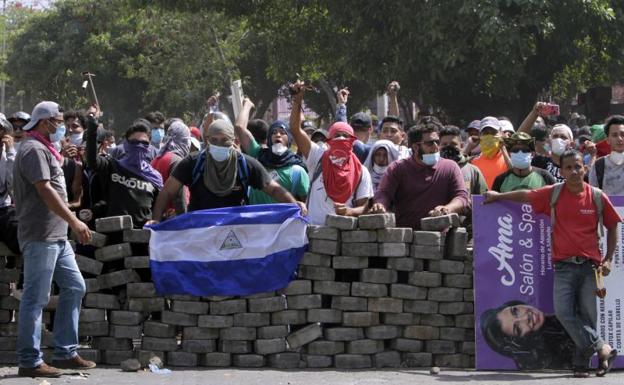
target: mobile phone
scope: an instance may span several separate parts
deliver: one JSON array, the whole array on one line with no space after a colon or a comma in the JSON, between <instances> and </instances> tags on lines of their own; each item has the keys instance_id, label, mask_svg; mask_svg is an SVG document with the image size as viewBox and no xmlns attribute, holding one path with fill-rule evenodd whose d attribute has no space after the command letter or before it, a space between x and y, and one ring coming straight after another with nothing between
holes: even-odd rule
<instances>
[{"instance_id":1,"label":"mobile phone","mask_svg":"<svg viewBox=\"0 0 624 385\"><path fill-rule=\"evenodd\" d=\"M545 116L558 116L560 113L560 109L559 105L551 103L547 103L545 104L540 106L539 113L540 111L540 115Z\"/></svg>"}]
</instances>

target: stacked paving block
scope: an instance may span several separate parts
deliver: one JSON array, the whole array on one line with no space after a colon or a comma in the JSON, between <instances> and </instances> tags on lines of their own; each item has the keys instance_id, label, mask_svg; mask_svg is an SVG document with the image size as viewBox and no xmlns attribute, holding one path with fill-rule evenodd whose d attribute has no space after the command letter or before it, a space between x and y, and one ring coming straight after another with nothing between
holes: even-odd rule
<instances>
[{"instance_id":1,"label":"stacked paving block","mask_svg":"<svg viewBox=\"0 0 624 385\"><path fill-rule=\"evenodd\" d=\"M167 365L177 367L271 367L281 369L336 367L342 369L439 366L450 367L472 367L474 363L474 330L471 251L466 248L467 234L454 215L423 219L421 231L396 227L394 214L373 214L357 218L329 215L325 226L308 226L309 247L300 262L296 277L288 286L278 291L238 297L159 296L151 279L149 256L149 231L133 229L131 218L126 216L97 219L91 252L77 252L76 258L87 287L80 318L81 355L103 364L117 365L130 358L136 358L144 367L156 355ZM5 268L8 256L0 264L0 364L14 364L19 300L14 295L20 268ZM51 323L56 294L54 290L51 302L44 314L43 346L47 355L52 345ZM11 254L1 247L0 254Z\"/></svg>"},{"instance_id":2,"label":"stacked paving block","mask_svg":"<svg viewBox=\"0 0 624 385\"><path fill-rule=\"evenodd\" d=\"M18 313L19 305L18 299L14 296L15 290L20 278L19 257L13 253L2 243L0 243L0 365L10 364L13 365L17 363L16 347L17 343L17 331L16 314ZM49 313L45 312L43 316L44 321L49 321Z\"/></svg>"}]
</instances>

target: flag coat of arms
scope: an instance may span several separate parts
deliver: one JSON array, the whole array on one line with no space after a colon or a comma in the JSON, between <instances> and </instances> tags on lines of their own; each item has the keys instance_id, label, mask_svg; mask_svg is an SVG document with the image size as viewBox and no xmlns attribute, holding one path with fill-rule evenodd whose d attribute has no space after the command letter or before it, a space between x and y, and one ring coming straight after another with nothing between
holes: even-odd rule
<instances>
[{"instance_id":1,"label":"flag coat of arms","mask_svg":"<svg viewBox=\"0 0 624 385\"><path fill-rule=\"evenodd\" d=\"M286 287L296 274L297 267L307 245L306 229L307 221L301 214L299 206L292 204L269 204L231 207L190 212L148 227L151 231L150 247L150 264L153 282L158 293L162 295L187 294L198 296L223 295L245 295L276 290Z\"/></svg>"}]
</instances>

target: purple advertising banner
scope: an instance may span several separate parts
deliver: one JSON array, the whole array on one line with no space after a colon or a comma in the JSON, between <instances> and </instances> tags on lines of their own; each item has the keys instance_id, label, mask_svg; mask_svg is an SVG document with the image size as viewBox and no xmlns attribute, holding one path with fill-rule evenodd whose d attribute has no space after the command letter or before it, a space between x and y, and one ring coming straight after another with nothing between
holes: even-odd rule
<instances>
[{"instance_id":1,"label":"purple advertising banner","mask_svg":"<svg viewBox=\"0 0 624 385\"><path fill-rule=\"evenodd\" d=\"M554 315L553 299L553 265L551 259L551 229L549 216L535 214L530 205L501 201L486 205L482 205L483 197L473 196L474 265L476 350L476 368L504 370L566 369L571 368L574 344ZM597 302L598 316L597 328L602 338L622 354L622 329L621 299L624 295L624 266L621 235L613 260L612 273L604 279L608 297ZM624 197L612 197L611 201L621 216L624 212ZM618 356L615 367L624 367L624 357Z\"/></svg>"}]
</instances>

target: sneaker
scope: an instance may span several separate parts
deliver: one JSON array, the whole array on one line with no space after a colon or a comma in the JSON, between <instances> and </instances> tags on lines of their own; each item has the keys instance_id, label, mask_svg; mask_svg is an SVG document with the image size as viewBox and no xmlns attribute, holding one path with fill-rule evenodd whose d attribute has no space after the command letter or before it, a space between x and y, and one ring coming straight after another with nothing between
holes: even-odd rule
<instances>
[{"instance_id":1,"label":"sneaker","mask_svg":"<svg viewBox=\"0 0 624 385\"><path fill-rule=\"evenodd\" d=\"M86 360L82 358L78 355L70 359L64 360L53 360L52 364L56 367L63 369L91 369L96 367L96 363L92 361Z\"/></svg>"},{"instance_id":2,"label":"sneaker","mask_svg":"<svg viewBox=\"0 0 624 385\"><path fill-rule=\"evenodd\" d=\"M20 367L18 371L18 376L25 377L42 377L55 378L59 377L64 373L60 370L55 367L50 366L44 363L40 365L32 368L28 368Z\"/></svg>"}]
</instances>

